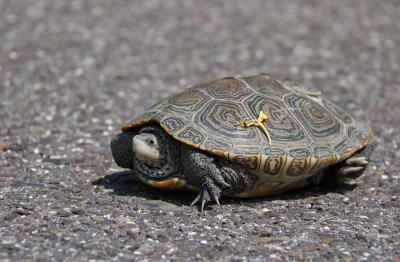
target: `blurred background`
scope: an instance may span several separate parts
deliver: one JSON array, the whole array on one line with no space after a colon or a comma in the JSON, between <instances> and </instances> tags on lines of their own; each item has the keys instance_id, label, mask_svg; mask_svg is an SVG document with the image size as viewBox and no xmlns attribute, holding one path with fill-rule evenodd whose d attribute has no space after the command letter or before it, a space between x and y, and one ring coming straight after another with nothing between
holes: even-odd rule
<instances>
[{"instance_id":1,"label":"blurred background","mask_svg":"<svg viewBox=\"0 0 400 262\"><path fill-rule=\"evenodd\" d=\"M252 0L248 1L181 1L78 1L23 1L1 0L0 5L1 18L0 29L0 73L2 141L19 138L19 143L32 143L43 148L42 139L57 140L61 143L81 141L83 145L75 145L80 151L85 145L84 139L94 135L105 135L104 139L91 140L101 149L107 145L109 136L118 130L120 126L161 98L192 85L228 76L244 76L265 72L280 80L297 80L310 90L321 90L325 97L353 112L359 118L370 119L379 138L381 133L390 134L394 129L382 124L381 120L399 122L399 114L391 113L399 101L400 10L396 1L326 1L298 0L289 2ZM370 118L378 111L385 112L377 120ZM43 154L53 154L50 149L39 148ZM21 134L21 129L30 130L27 137ZM61 154L65 147L55 153ZM72 128L75 132L68 134Z\"/></svg>"},{"instance_id":2,"label":"blurred background","mask_svg":"<svg viewBox=\"0 0 400 262\"><path fill-rule=\"evenodd\" d=\"M398 199L399 166L400 84L400 2L396 0L379 1L371 0L297 0L293 1L233 0L228 1L160 0L134 1L88 0L59 1L49 0L0 0L0 152L1 214L12 219L5 219L0 234L13 247L13 243L23 243L21 249L4 249L5 255L25 256L32 247L38 247L36 252L47 250L42 238L34 239L24 230L35 229L51 210L57 213L72 205L87 211L96 208L97 212L106 212L102 203L111 201L108 194L90 183L120 170L113 162L109 148L109 141L122 125L163 97L192 85L228 76L245 76L264 72L279 80L297 80L309 90L321 90L324 97L342 106L358 118L370 121L374 129L372 141L376 148L375 156L356 196L366 206ZM388 240L399 226L384 219L380 225L387 230L388 239L381 240L375 259L379 260L385 254L383 247L398 244L398 240ZM18 220L14 215L15 203L25 203L38 220ZM119 250L114 241L88 236L88 243L98 243L91 249L85 249L88 253L106 249L100 242L112 249ZM147 199L169 198L170 194L141 188L147 192L135 195ZM128 196L114 203L116 220L132 197ZM400 216L398 212L382 208L382 219ZM213 239L209 245L198 244L199 252L213 251ZM288 237L293 240L305 232L295 229ZM63 234L69 235L70 225L56 229ZM342 231L342 244L354 237ZM173 201L187 205L185 198L174 197ZM46 239L54 246L61 237ZM355 246L343 244L348 252L354 251ZM248 235L237 232L236 242ZM266 246L255 244L261 255ZM287 251L298 243L289 241ZM98 229L93 225L86 228L87 232ZM314 245L321 243L321 238L316 237ZM79 204L82 199L89 200L88 204ZM69 253L64 249L55 254ZM43 222L51 230L51 223ZM69 190L57 190L58 186ZM224 214L232 210L228 206ZM77 239L86 237L78 234ZM364 199L365 194L372 198Z\"/></svg>"}]
</instances>

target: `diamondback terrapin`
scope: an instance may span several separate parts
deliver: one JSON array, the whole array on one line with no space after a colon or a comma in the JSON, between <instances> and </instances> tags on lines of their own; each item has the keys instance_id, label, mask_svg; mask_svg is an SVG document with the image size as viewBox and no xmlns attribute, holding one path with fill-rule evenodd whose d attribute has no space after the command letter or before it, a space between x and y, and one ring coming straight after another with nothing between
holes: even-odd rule
<instances>
[{"instance_id":1,"label":"diamondback terrapin","mask_svg":"<svg viewBox=\"0 0 400 262\"><path fill-rule=\"evenodd\" d=\"M325 181L350 181L360 176L367 166L373 147L368 144L372 131L370 125L356 120L338 106L321 98L320 93L313 93L306 90L296 82L288 81L279 81L262 74L238 79L229 77L194 86L182 92L170 96L153 105L122 128L122 132L114 137L111 142L112 155L120 167L134 169L136 174L141 181L154 187L177 190L198 190L199 194L192 204L200 201L202 210L207 201L213 200L218 204L221 195L245 198L276 194Z\"/></svg>"}]
</instances>

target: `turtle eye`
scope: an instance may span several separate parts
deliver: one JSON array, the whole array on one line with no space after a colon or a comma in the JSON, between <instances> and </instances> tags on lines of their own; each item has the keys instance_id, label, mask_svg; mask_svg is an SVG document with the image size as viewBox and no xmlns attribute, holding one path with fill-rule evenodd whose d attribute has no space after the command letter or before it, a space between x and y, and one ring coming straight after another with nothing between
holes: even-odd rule
<instances>
[{"instance_id":1,"label":"turtle eye","mask_svg":"<svg viewBox=\"0 0 400 262\"><path fill-rule=\"evenodd\" d=\"M152 146L156 145L156 141L153 139L149 139L148 141L148 145Z\"/></svg>"}]
</instances>

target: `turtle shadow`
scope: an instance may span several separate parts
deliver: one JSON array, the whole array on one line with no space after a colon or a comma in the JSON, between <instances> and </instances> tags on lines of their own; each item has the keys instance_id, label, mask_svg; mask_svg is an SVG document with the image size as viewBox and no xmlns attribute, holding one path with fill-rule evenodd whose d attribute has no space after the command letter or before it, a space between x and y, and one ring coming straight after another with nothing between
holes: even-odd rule
<instances>
[{"instance_id":1,"label":"turtle shadow","mask_svg":"<svg viewBox=\"0 0 400 262\"><path fill-rule=\"evenodd\" d=\"M274 201L287 201L304 200L310 198L317 198L321 196L325 196L331 194L344 195L344 194L352 191L357 188L357 184L353 185L346 185L324 186L320 185L320 186L313 185L304 187L305 188L291 190L277 195L266 196L262 197L252 198L234 199L234 202L246 205L252 207L255 205L264 204Z\"/></svg>"},{"instance_id":2,"label":"turtle shadow","mask_svg":"<svg viewBox=\"0 0 400 262\"><path fill-rule=\"evenodd\" d=\"M190 192L172 191L158 189L145 184L140 181L132 170L126 170L109 174L92 182L93 185L97 185L112 190L111 194L121 196L128 196L132 197L141 198L145 200L164 201L171 203L177 206L185 206L190 205L191 201L195 198L195 194Z\"/></svg>"},{"instance_id":3,"label":"turtle shadow","mask_svg":"<svg viewBox=\"0 0 400 262\"><path fill-rule=\"evenodd\" d=\"M163 190L146 185L140 181L132 170L126 170L107 175L92 182L93 185L103 186L104 188L112 190L111 194L121 196L129 196L144 199L144 201L164 201L180 207L190 205L197 193L193 192L171 191ZM343 194L354 190L357 186L336 186L332 187L324 186L309 186L304 188L290 191L277 195L252 198L236 198L224 196L220 199L221 205L228 204L242 204L250 206L262 204L273 201L279 200L284 201L299 200L317 197L331 193Z\"/></svg>"}]
</instances>

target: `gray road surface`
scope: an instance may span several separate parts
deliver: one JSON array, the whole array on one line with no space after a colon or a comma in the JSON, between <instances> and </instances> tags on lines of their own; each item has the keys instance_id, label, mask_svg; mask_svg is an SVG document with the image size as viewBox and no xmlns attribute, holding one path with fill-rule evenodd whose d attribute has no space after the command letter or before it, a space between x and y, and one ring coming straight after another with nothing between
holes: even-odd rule
<instances>
[{"instance_id":1,"label":"gray road surface","mask_svg":"<svg viewBox=\"0 0 400 262\"><path fill-rule=\"evenodd\" d=\"M0 261L113 261L152 260L287 261L400 261L400 150L400 5L398 1L353 0L293 1L232 0L228 1L160 0L133 1L89 0L62 1L48 0L0 0ZM276 78L297 80L309 89L322 91L325 97L352 112L358 118L371 121L374 131L372 142L376 147L372 162L354 191L335 190L326 191L313 187L279 196L247 200L222 198L220 207L212 204L203 215L194 207L188 207L195 195L185 193L163 192L143 185L129 172L124 172L113 163L108 143L120 126L158 100L187 86L227 76L245 76L263 72Z\"/></svg>"}]
</instances>

